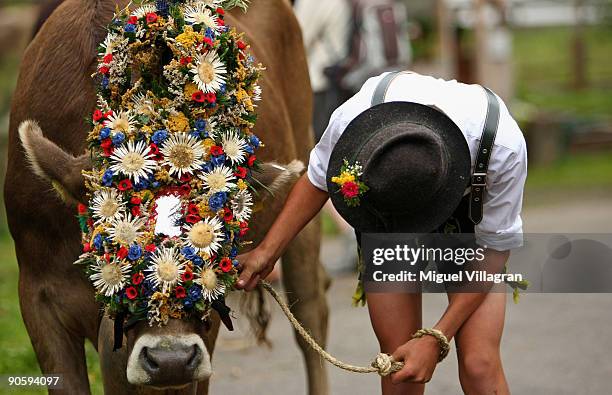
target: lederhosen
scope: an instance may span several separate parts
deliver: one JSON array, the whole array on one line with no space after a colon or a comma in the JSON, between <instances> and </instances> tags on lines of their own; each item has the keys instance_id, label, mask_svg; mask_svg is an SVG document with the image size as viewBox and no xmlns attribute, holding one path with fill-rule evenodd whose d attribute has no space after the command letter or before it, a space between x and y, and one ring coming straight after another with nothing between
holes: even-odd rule
<instances>
[{"instance_id":1,"label":"lederhosen","mask_svg":"<svg viewBox=\"0 0 612 395\"><path fill-rule=\"evenodd\" d=\"M499 101L493 92L487 88L483 87L488 102L486 118L470 181L467 192L454 212L448 219L433 232L438 233L452 233L473 234L475 226L481 222L483 217L483 202L487 181L487 174L489 162L498 128L500 113ZM384 76L377 86L372 98L371 107L384 103L387 92L391 84L399 75L407 74L411 72L392 72ZM355 304L366 301L362 285L362 276L365 269L359 252L359 286L353 299ZM360 249L361 241L360 233L356 231L357 241Z\"/></svg>"}]
</instances>

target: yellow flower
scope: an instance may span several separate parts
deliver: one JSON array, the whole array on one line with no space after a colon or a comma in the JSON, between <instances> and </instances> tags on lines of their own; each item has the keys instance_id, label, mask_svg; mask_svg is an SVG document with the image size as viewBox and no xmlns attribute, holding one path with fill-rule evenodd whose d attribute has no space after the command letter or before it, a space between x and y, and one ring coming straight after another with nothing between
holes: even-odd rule
<instances>
[{"instance_id":1,"label":"yellow flower","mask_svg":"<svg viewBox=\"0 0 612 395\"><path fill-rule=\"evenodd\" d=\"M191 100L193 93L197 92L199 90L195 84L193 83L189 83L185 85L184 91L184 95L187 100Z\"/></svg>"},{"instance_id":2,"label":"yellow flower","mask_svg":"<svg viewBox=\"0 0 612 395\"><path fill-rule=\"evenodd\" d=\"M162 182L169 182L170 180L170 176L167 170L162 170L164 169L160 170L155 174L155 179Z\"/></svg>"},{"instance_id":3,"label":"yellow flower","mask_svg":"<svg viewBox=\"0 0 612 395\"><path fill-rule=\"evenodd\" d=\"M179 112L175 115L170 116L167 122L167 126L170 131L175 132L183 132L189 130L189 122L185 115L181 112Z\"/></svg>"},{"instance_id":4,"label":"yellow flower","mask_svg":"<svg viewBox=\"0 0 612 395\"><path fill-rule=\"evenodd\" d=\"M243 180L241 179L237 182L237 186L240 190L244 190L248 188L248 184Z\"/></svg>"},{"instance_id":5,"label":"yellow flower","mask_svg":"<svg viewBox=\"0 0 612 395\"><path fill-rule=\"evenodd\" d=\"M197 205L198 209L198 213L200 216L201 217L208 217L212 215L211 211L210 211L207 203L206 202L202 202Z\"/></svg>"},{"instance_id":6,"label":"yellow flower","mask_svg":"<svg viewBox=\"0 0 612 395\"><path fill-rule=\"evenodd\" d=\"M147 135L151 135L153 132L152 128L146 125L140 128L141 132Z\"/></svg>"},{"instance_id":7,"label":"yellow flower","mask_svg":"<svg viewBox=\"0 0 612 395\"><path fill-rule=\"evenodd\" d=\"M190 26L184 26L184 32L177 36L175 40L181 45L186 48L190 48L199 42L201 42L203 38L202 34L193 31L193 28Z\"/></svg>"},{"instance_id":8,"label":"yellow flower","mask_svg":"<svg viewBox=\"0 0 612 395\"><path fill-rule=\"evenodd\" d=\"M340 176L334 177L332 177L332 182L333 182L341 186L342 185L348 182L353 182L355 181L355 177L351 174L345 171L346 172L341 173Z\"/></svg>"}]
</instances>

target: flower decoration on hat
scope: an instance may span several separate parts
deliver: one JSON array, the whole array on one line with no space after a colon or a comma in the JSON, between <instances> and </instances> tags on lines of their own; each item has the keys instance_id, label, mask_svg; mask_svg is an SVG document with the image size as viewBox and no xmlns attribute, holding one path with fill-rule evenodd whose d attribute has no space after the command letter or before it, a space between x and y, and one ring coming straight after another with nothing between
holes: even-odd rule
<instances>
[{"instance_id":1,"label":"flower decoration on hat","mask_svg":"<svg viewBox=\"0 0 612 395\"><path fill-rule=\"evenodd\" d=\"M97 300L102 303L111 318L125 317L161 325L171 318L197 317L205 320L214 306L223 305L226 292L232 289L237 278L235 258L247 235L253 202L248 175L259 166L254 152L262 144L252 131L256 120L255 103L262 97L258 79L264 68L252 58L243 35L225 23L226 10L236 7L246 10L247 0L183 0L161 1L144 0L137 8L118 10L107 28L107 34L98 49L98 63L94 77L97 88L97 103L91 117L91 129L87 140L94 168L84 172L89 201L87 205L79 205L78 216L82 232L83 252L78 261L95 288Z\"/></svg>"},{"instance_id":2,"label":"flower decoration on hat","mask_svg":"<svg viewBox=\"0 0 612 395\"><path fill-rule=\"evenodd\" d=\"M342 194L345 202L349 207L358 207L360 204L360 199L370 188L359 178L363 175L363 170L361 165L358 161L353 164L349 164L348 160L344 159L343 164L340 170L340 174L332 178L332 182L338 186L338 190L336 192Z\"/></svg>"}]
</instances>

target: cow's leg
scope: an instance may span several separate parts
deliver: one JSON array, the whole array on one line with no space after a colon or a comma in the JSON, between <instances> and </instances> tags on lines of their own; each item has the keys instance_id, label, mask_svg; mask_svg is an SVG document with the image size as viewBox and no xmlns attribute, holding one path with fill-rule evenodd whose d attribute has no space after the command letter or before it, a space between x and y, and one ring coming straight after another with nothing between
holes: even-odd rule
<instances>
[{"instance_id":1,"label":"cow's leg","mask_svg":"<svg viewBox=\"0 0 612 395\"><path fill-rule=\"evenodd\" d=\"M22 316L40 366L42 373L52 375L57 374L62 376L62 389L49 390L49 394L90 394L84 347L85 337L67 327L63 321L62 313L56 303L44 288L45 280L39 275L29 275L21 271L19 282L20 303ZM63 292L70 292L70 284L66 284ZM44 284L38 286L33 284Z\"/></svg>"},{"instance_id":2,"label":"cow's leg","mask_svg":"<svg viewBox=\"0 0 612 395\"><path fill-rule=\"evenodd\" d=\"M289 246L282 258L283 266L283 281L287 294L287 298L292 311L296 317L304 326L322 347L326 346L327 335L328 307L325 294L328 283L328 278L319 260L320 240L320 221L317 219L309 224L295 239ZM297 341L303 353L307 370L309 394L314 395L323 395L328 394L328 383L325 363L296 332Z\"/></svg>"}]
</instances>

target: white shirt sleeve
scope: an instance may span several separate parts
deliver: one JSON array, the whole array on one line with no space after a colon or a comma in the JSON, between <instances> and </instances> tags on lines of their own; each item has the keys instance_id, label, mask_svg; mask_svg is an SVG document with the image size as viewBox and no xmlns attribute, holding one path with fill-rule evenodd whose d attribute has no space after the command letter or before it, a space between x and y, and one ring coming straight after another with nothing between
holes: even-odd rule
<instances>
[{"instance_id":1,"label":"white shirt sleeve","mask_svg":"<svg viewBox=\"0 0 612 395\"><path fill-rule=\"evenodd\" d=\"M499 151L493 154L489 165L488 184L484 199L483 210L483 221L475 227L476 240L479 245L499 251L505 251L520 247L523 243L521 215L524 186L527 174L527 152L523 138L518 150L512 150L503 146L497 146L493 148Z\"/></svg>"}]
</instances>

